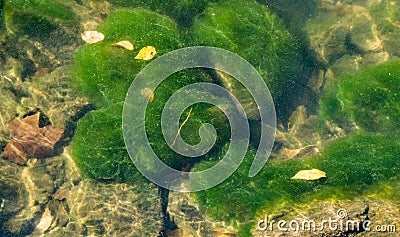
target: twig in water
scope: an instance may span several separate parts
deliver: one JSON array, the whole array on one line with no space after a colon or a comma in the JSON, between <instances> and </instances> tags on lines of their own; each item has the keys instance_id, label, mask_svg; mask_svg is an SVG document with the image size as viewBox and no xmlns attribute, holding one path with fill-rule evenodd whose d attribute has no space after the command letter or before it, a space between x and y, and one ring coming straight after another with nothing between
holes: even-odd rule
<instances>
[{"instance_id":1,"label":"twig in water","mask_svg":"<svg viewBox=\"0 0 400 237\"><path fill-rule=\"evenodd\" d=\"M174 146L175 142L176 144L177 137L178 137L183 126L185 125L189 118L191 114L192 110L192 107L188 113L187 117L186 118L180 126L173 142L171 146Z\"/></svg>"}]
</instances>

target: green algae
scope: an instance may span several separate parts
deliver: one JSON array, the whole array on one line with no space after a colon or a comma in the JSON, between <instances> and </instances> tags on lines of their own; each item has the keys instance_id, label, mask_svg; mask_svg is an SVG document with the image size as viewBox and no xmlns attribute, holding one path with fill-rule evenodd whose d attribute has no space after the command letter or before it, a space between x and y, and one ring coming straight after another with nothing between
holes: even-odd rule
<instances>
[{"instance_id":1,"label":"green algae","mask_svg":"<svg viewBox=\"0 0 400 237\"><path fill-rule=\"evenodd\" d=\"M335 81L328 85L320 102L320 110L319 114L323 122L327 120L335 123L343 127L353 124L367 131L388 132L400 128L400 107L398 101L400 101L400 95L398 92L400 89L400 61L391 61L393 62L384 63L374 67L366 68L356 72L342 76Z\"/></svg>"},{"instance_id":2,"label":"green algae","mask_svg":"<svg viewBox=\"0 0 400 237\"><path fill-rule=\"evenodd\" d=\"M299 104L300 100L288 99L287 95L291 95L290 98L303 98L307 92L305 89L307 79L303 76L308 74L307 67L304 67L307 60L304 55L304 46L285 27L281 19L276 16L272 11L263 5L254 1L224 0L214 3L210 3L208 7L200 14L195 17L192 28L187 37L189 42L193 42L198 45L214 46L232 51L247 60L260 74L268 87L276 106L277 117L284 121L288 116ZM231 91L247 109L246 112L251 111L256 111L257 107L252 102L247 99L242 99L239 97L250 98L246 94L246 89L234 79L228 79L228 84L232 84ZM224 84L219 77L218 82Z\"/></svg>"},{"instance_id":3,"label":"green algae","mask_svg":"<svg viewBox=\"0 0 400 237\"><path fill-rule=\"evenodd\" d=\"M179 39L179 33L176 24L168 18L143 9L137 9L133 10L119 10L111 13L103 23L97 30L105 35L105 39L99 43L82 47L75 55L75 67L73 71L73 78L72 82L78 91L92 100L97 107L107 106L114 103L124 101L126 93L132 81L136 75L148 62L141 60L135 60L134 57L140 49L146 46L154 46L159 56L160 55L178 48L182 45ZM112 44L122 40L128 40L134 44L135 49L134 53L119 47L112 46Z\"/></svg>"},{"instance_id":4,"label":"green algae","mask_svg":"<svg viewBox=\"0 0 400 237\"><path fill-rule=\"evenodd\" d=\"M236 172L223 183L211 189L196 193L197 198L206 212L217 219L233 223L237 221L246 223L253 219L258 212L265 210L272 212L283 204L288 205L310 202L314 200L349 199L373 192L378 187L383 187L389 181L399 181L400 162L398 158L400 154L400 140L398 136L367 133L356 133L332 142L327 145L322 152L313 157L293 160L270 160L258 175L249 179L248 170L255 153L254 149L249 149L244 161ZM325 172L328 178L315 181L295 180L291 179L299 170L317 168ZM251 230L246 224L241 231L245 236L251 234L244 230ZM201 170L214 164L201 163ZM256 224L251 221L250 225Z\"/></svg>"},{"instance_id":5,"label":"green algae","mask_svg":"<svg viewBox=\"0 0 400 237\"><path fill-rule=\"evenodd\" d=\"M176 24L168 18L143 9L134 10L119 10L111 13L97 30L105 34L105 39L97 44L83 46L75 55L75 64L72 74L71 82L77 91L91 100L98 110L88 113L78 124L78 128L71 145L72 155L82 173L90 177L101 180L108 178L117 181L130 181L133 173L137 173L127 153L123 139L122 131L122 105L129 87L135 76L149 62L133 59L140 48L150 45L156 47L158 54L163 54L180 46L179 38ZM133 43L136 48L134 52L117 47L111 45L122 40L128 40ZM96 138L102 134L107 137L99 143ZM95 131L90 132L93 122L96 126ZM115 107L117 103L121 106ZM121 172L123 168L126 172ZM88 154L91 150L95 151Z\"/></svg>"},{"instance_id":6,"label":"green algae","mask_svg":"<svg viewBox=\"0 0 400 237\"><path fill-rule=\"evenodd\" d=\"M4 4L4 11L5 23L8 30L14 33L22 35L27 35L31 37L36 37L42 39L49 37L49 34L54 31L63 24L68 24L76 21L76 16L70 7L66 6L61 1L39 0L41 1L27 0L6 0Z\"/></svg>"},{"instance_id":7,"label":"green algae","mask_svg":"<svg viewBox=\"0 0 400 237\"><path fill-rule=\"evenodd\" d=\"M159 56L182 46L176 24L168 18L147 10L142 9L126 10L113 11L97 30L105 34L105 39L97 44L83 46L75 55L75 67L73 71L73 77L71 81L75 88L92 101L98 110L89 113L79 124L71 146L74 159L82 172L88 176L102 180L106 177L118 181L129 181L129 176L120 171L124 163L129 175L135 169L132 163L126 162L125 157L126 153L121 129L116 127L121 126L122 114L122 109L114 109L115 104L123 103L129 87L138 72L150 62L134 59L137 52L141 47L150 45L155 47ZM153 91L154 99L147 105L146 116L146 129L150 144L162 161L178 170L193 162L204 159L209 159L209 157L200 157L194 160L190 158L179 155L172 151L166 143L161 128L161 115L164 105L175 91L187 85L197 82L212 82L211 78L205 71L198 69L189 69L171 75ZM187 119L188 110L192 108L192 112L179 133L185 141L191 144L196 144L201 140L197 132L201 125L208 122L214 125L219 135L217 141L216 150L225 143L230 133L229 127L225 117L221 112L206 104L196 104L187 109L181 116L180 125ZM136 48L133 52L111 45L121 40L128 40L134 44ZM96 143L95 137L100 136L100 132L105 133L107 138L100 143ZM180 98L177 103L184 103L186 98ZM120 136L120 139L113 139L107 135L114 136ZM95 120L100 120L96 123L96 128L91 127ZM109 125L105 122L111 116ZM94 149L90 156L87 153ZM98 130L90 133L91 129ZM107 152L104 155L101 151Z\"/></svg>"},{"instance_id":8,"label":"green algae","mask_svg":"<svg viewBox=\"0 0 400 237\"><path fill-rule=\"evenodd\" d=\"M122 132L122 123L120 114L122 113L122 102L113 106L88 113L83 118L79 120L76 132L71 144L71 153L76 165L79 167L80 171L83 176L105 181L130 181L137 180L140 175L136 171L125 148Z\"/></svg>"},{"instance_id":9,"label":"green algae","mask_svg":"<svg viewBox=\"0 0 400 237\"><path fill-rule=\"evenodd\" d=\"M172 0L168 1L160 0L147 0L149 1L141 0L109 0L113 5L117 7L134 8L138 7L145 8L150 10L170 17L176 21L179 25L183 27L190 27L195 16L203 11L207 7L208 3L218 1L216 0L198 0L194 1L186 0Z\"/></svg>"},{"instance_id":10,"label":"green algae","mask_svg":"<svg viewBox=\"0 0 400 237\"><path fill-rule=\"evenodd\" d=\"M196 196L205 210L217 219L233 222L238 221L244 223L240 228L240 233L244 236L251 236L250 232L255 223L251 220L260 212L267 210L271 212L278 209L282 204L289 205L308 203L318 200L330 200L351 199L361 196L373 196L391 200L395 200L398 192L393 188L393 184L400 182L399 172L400 168L400 138L397 133L399 129L399 100L398 94L400 83L400 62L394 61L363 69L357 72L345 75L339 78L327 87L321 100L320 117L323 121L327 120L335 122L341 127L353 123L362 129L327 144L320 153L312 157L293 160L270 160L257 176L250 178L246 176L255 152L250 148L244 161L236 172L225 182L211 189L197 193ZM316 181L292 180L291 178L300 170L317 168L327 173L327 178ZM202 163L198 166L204 169L214 164Z\"/></svg>"},{"instance_id":11,"label":"green algae","mask_svg":"<svg viewBox=\"0 0 400 237\"><path fill-rule=\"evenodd\" d=\"M191 145L199 144L200 140L198 133L200 126L206 123L210 123L216 128L217 136L217 141L213 148L207 156L192 158L181 156L172 151L166 143L162 130L161 123L161 116L165 104L175 91L187 85L198 82L210 82L210 79L204 71L196 69L189 69L175 74L165 80L157 89L154 93L154 101L148 105L146 112L146 128L149 141L159 158L165 163L177 169L180 169L188 164L205 159L209 159L210 155L215 154L225 142L229 139L230 133L229 124L224 114L214 106L203 103L198 103L191 106L182 113L179 124L182 126L180 133L185 142ZM188 94L177 101L174 106L179 107L179 104L184 103L192 95Z\"/></svg>"},{"instance_id":12,"label":"green algae","mask_svg":"<svg viewBox=\"0 0 400 237\"><path fill-rule=\"evenodd\" d=\"M192 37L196 44L218 47L226 49L236 53L252 64L259 72L268 86L271 93L275 98L281 89L288 83L290 84L298 79L297 74L301 62L299 44L295 39L285 28L280 20L270 11L262 5L252 1L228 0L230 1L222 1L212 4L201 14L195 18L192 29L193 33Z\"/></svg>"},{"instance_id":13,"label":"green algae","mask_svg":"<svg viewBox=\"0 0 400 237\"><path fill-rule=\"evenodd\" d=\"M288 27L294 29L302 27L306 23L308 19L315 15L317 8L317 0L300 0L296 1L288 0L257 0L257 2L262 4L266 6L273 11L281 18L282 18ZM299 9L303 9L300 12Z\"/></svg>"},{"instance_id":14,"label":"green algae","mask_svg":"<svg viewBox=\"0 0 400 237\"><path fill-rule=\"evenodd\" d=\"M91 100L98 109L104 109L117 103L123 102L127 91L133 79L140 70L147 65L148 61L134 60L133 57L140 48L150 45L155 47L157 51L157 56L181 47L201 44L218 46L238 53L257 65L267 82L274 87L273 92L278 90L278 84L286 83L294 75L290 72L299 66L299 54L297 43L285 29L278 19L263 6L254 2L226 1L222 4L216 4L212 5L204 11L204 15L197 17L192 28L183 31L174 21L167 17L145 9L133 8L121 9L111 13L97 29L105 35L105 39L99 43L83 46L75 55L75 65L72 82L75 88ZM194 110L180 132L183 139L190 144L197 144L200 140L198 133L199 127L206 122L214 125L218 134L216 144L207 155L194 159L175 154L166 143L162 133L160 120L163 107L170 96L178 89L196 82L215 82L214 74L198 69L190 69L172 75L154 91L154 101L148 104L146 112L146 129L148 133L149 141L156 153L166 164L178 169L202 160L215 160L222 146L228 141L230 132L227 120L223 113L213 106L202 104L191 106L181 116L180 125L186 119L189 109ZM213 11L218 11L232 18L222 20L223 30L232 31L231 40L239 38L233 45L219 45L230 41L212 38L219 35L220 25L214 23L206 27ZM134 44L135 48L134 53L111 45L122 40L128 40ZM245 6L240 10L241 24L234 24L230 22L236 14L232 9L242 4ZM183 1L178 1L186 6L197 9L195 13L203 11L203 7ZM118 6L133 7L136 3L129 3L125 1L112 2ZM151 1L147 4L154 4L161 9L170 4L159 4ZM250 44L248 40L260 38L264 41ZM83 152L78 143L74 143L74 147ZM83 132L75 136L84 136ZM119 158L110 156L110 160Z\"/></svg>"}]
</instances>

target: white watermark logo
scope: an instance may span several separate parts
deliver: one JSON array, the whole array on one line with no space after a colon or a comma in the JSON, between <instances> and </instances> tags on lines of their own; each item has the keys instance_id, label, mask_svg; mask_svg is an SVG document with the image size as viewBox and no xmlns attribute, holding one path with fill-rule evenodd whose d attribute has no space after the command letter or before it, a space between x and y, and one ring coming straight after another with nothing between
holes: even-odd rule
<instances>
[{"instance_id":1,"label":"white watermark logo","mask_svg":"<svg viewBox=\"0 0 400 237\"><path fill-rule=\"evenodd\" d=\"M264 219L258 221L257 225L257 229L262 232L271 231L289 232L306 231L329 231L360 232L364 231L369 232L373 231L378 232L396 232L396 226L392 224L387 225L379 224L374 225L371 220L366 219L362 221L358 220L353 220L348 218L348 214L346 209L341 208L337 210L335 218L324 219L319 221L306 219L300 220L269 220L267 215L265 215Z\"/></svg>"},{"instance_id":2,"label":"white watermark logo","mask_svg":"<svg viewBox=\"0 0 400 237\"><path fill-rule=\"evenodd\" d=\"M199 144L192 146L186 143L179 134L179 119L181 114L190 106L197 103L207 103L217 106L228 118L231 129L230 145L222 160L209 169L197 172L185 172L174 169L168 166L159 159L153 150L147 138L145 127L145 111L150 98L141 96L143 90L155 91L157 87L169 76L179 71L190 68L205 68L218 70L229 74L245 86L252 96L258 107L261 120L261 136L257 151L249 171L249 177L255 176L264 166L270 154L274 141L276 125L276 118L274 104L267 86L262 78L252 65L238 55L223 49L212 47L199 46L179 49L158 57L137 74L130 87L124 103L123 114L123 135L128 152L137 169L153 183L170 190L191 192L204 190L213 187L227 179L238 167L245 156L249 143L250 136L248 120L242 106L232 93L222 87L212 83L195 83L181 88L172 95L164 107L161 118L161 126L165 140L169 147L177 153L187 157L197 157L205 154L212 148L216 140L216 130L211 124L203 124L198 131L201 140ZM183 104L182 98L187 98ZM180 103L175 102L180 98Z\"/></svg>"}]
</instances>

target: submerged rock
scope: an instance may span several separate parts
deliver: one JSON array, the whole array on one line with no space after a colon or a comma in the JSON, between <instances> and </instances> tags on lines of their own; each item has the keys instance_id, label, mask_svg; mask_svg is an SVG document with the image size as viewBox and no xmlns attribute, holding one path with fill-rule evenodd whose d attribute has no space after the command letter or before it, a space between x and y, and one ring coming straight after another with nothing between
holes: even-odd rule
<instances>
[{"instance_id":1,"label":"submerged rock","mask_svg":"<svg viewBox=\"0 0 400 237\"><path fill-rule=\"evenodd\" d=\"M339 76L350 70L356 70L363 67L374 65L399 57L398 47L393 46L399 44L397 35L399 31L399 17L394 12L399 8L399 4L394 1L360 1L356 2L340 1L322 1L316 15L310 19L304 28L308 35L312 51L319 62L332 69L335 77Z\"/></svg>"},{"instance_id":2,"label":"submerged rock","mask_svg":"<svg viewBox=\"0 0 400 237\"><path fill-rule=\"evenodd\" d=\"M41 160L30 160L27 167L23 168L5 160L0 159L0 188L0 236L14 235L49 236L85 236L89 235L100 236L108 235L115 236L155 236L162 229L161 206L157 187L149 183L127 184L107 184L90 180L82 180L67 150L63 155Z\"/></svg>"},{"instance_id":3,"label":"submerged rock","mask_svg":"<svg viewBox=\"0 0 400 237\"><path fill-rule=\"evenodd\" d=\"M276 103L282 102L281 98L285 98L286 102L276 107L278 115L287 112L285 107L290 107L291 98L288 98L287 94L297 95L302 93L303 86L306 82L303 77L302 59L300 45L296 38L286 29L282 21L272 12L265 6L254 1L245 1L232 0L213 3L195 18L192 28L192 37L194 42L198 45L212 46L221 48L232 51L245 59L255 67L262 77ZM214 76L218 82L238 98L250 119L259 119L258 108L248 90L240 83L232 77L222 72L215 72Z\"/></svg>"},{"instance_id":4,"label":"submerged rock","mask_svg":"<svg viewBox=\"0 0 400 237\"><path fill-rule=\"evenodd\" d=\"M34 1L30 0L26 1L16 0L12 1L6 0L4 8L5 22L4 21L6 35L3 40L5 46L0 49L0 53L7 57L11 57L21 62L21 66L18 73L13 75L23 81L26 78L34 75L35 71L39 68L48 68L52 71L59 66L67 64L68 61L72 59L72 55L75 49L79 44L79 36L78 32L81 27L72 7L67 5L60 1Z\"/></svg>"},{"instance_id":5,"label":"submerged rock","mask_svg":"<svg viewBox=\"0 0 400 237\"><path fill-rule=\"evenodd\" d=\"M69 221L64 229L60 226L50 233L55 234L68 233L76 235L117 236L156 236L158 232L162 229L161 206L160 200L158 197L158 190L156 186L150 183L134 184L106 184L90 180L84 180L79 185L72 187L66 196L66 203L70 209L69 215L75 217ZM80 229L85 231L79 231Z\"/></svg>"},{"instance_id":6,"label":"submerged rock","mask_svg":"<svg viewBox=\"0 0 400 237\"><path fill-rule=\"evenodd\" d=\"M400 89L400 61L392 61L372 67L365 68L354 73L347 74L328 84L320 102L320 107L319 116L325 123L330 122L336 123L341 127L348 131L357 130L364 130L372 132L382 132L389 133L400 130L400 112L399 101L400 97L398 93Z\"/></svg>"},{"instance_id":7,"label":"submerged rock","mask_svg":"<svg viewBox=\"0 0 400 237\"><path fill-rule=\"evenodd\" d=\"M259 226L256 225L252 226L252 236L258 237L267 236L275 237L282 236L298 236L313 237L336 236L394 237L398 236L398 228L397 224L400 220L398 214L400 210L400 202L391 202L384 199L370 198L356 198L352 200L320 201L315 201L310 203L291 206L285 206L275 211L266 210L258 215L256 219L261 222ZM285 224L278 227L278 221L285 221ZM381 228L386 231L377 231L377 227Z\"/></svg>"},{"instance_id":8,"label":"submerged rock","mask_svg":"<svg viewBox=\"0 0 400 237\"><path fill-rule=\"evenodd\" d=\"M292 114L289 118L287 129L282 126L277 127L275 142L274 153L270 156L285 159L290 159L295 158L308 157L318 153L329 138L318 130L318 120L316 116L308 114L305 106L299 106Z\"/></svg>"}]
</instances>

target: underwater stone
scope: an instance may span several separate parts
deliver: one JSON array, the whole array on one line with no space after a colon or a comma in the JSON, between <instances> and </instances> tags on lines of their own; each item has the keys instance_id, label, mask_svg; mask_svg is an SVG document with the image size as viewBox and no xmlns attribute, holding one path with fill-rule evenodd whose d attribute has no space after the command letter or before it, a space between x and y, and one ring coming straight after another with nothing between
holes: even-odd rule
<instances>
[{"instance_id":1,"label":"underwater stone","mask_svg":"<svg viewBox=\"0 0 400 237\"><path fill-rule=\"evenodd\" d=\"M5 12L6 24L8 31L24 35L26 34L32 37L36 37L43 38L48 37L51 32L57 29L59 21L66 23L69 21L73 21L75 15L72 10L60 1L48 1L50 0L41 1L27 0L29 1L19 0L7 0L5 3Z\"/></svg>"},{"instance_id":2,"label":"underwater stone","mask_svg":"<svg viewBox=\"0 0 400 237\"><path fill-rule=\"evenodd\" d=\"M4 23L5 27L5 32L0 39L3 46L0 54L7 60L13 59L18 61L22 65L12 77L17 77L23 80L34 75L38 68L48 68L52 71L57 67L68 63L72 58L73 54L78 46L79 39L80 25L78 17L74 13L76 5L72 4L73 1L64 2L58 1L50 1L46 0L42 1L26 0L28 1L18 0L13 1L6 0L4 11L5 19Z\"/></svg>"},{"instance_id":3,"label":"underwater stone","mask_svg":"<svg viewBox=\"0 0 400 237\"><path fill-rule=\"evenodd\" d=\"M0 88L0 99L3 103L0 103L0 112L1 110L0 119L0 125L1 123L0 132L0 147L2 148L9 142L9 138L8 125L15 117L15 114L17 114L17 108L19 104L17 99L14 93L13 93L7 88L6 87L6 83L2 81Z\"/></svg>"},{"instance_id":4,"label":"underwater stone","mask_svg":"<svg viewBox=\"0 0 400 237\"><path fill-rule=\"evenodd\" d=\"M0 186L3 190L0 193L0 203L3 198L5 201L4 209L0 212L1 225L0 223L0 235L5 236L22 234L27 235L31 234L34 228L39 222L45 208L48 203L52 193L58 187L66 183L79 183L80 177L72 161L66 157L66 155L37 160L35 159L30 159L27 167L22 167L15 164L4 159L0 159L0 172L7 175L0 176Z\"/></svg>"},{"instance_id":5,"label":"underwater stone","mask_svg":"<svg viewBox=\"0 0 400 237\"><path fill-rule=\"evenodd\" d=\"M133 181L138 179L137 172L132 163L125 148L122 132L122 122L121 118L122 108L122 104L90 112L80 119L77 125L77 129L73 138L71 145L71 154L77 166L80 170L82 176L102 180L112 180L116 181L129 180Z\"/></svg>"},{"instance_id":6,"label":"underwater stone","mask_svg":"<svg viewBox=\"0 0 400 237\"><path fill-rule=\"evenodd\" d=\"M276 211L271 211L267 209L260 212L255 219L258 221L265 221L267 216L267 226L271 223L273 231L269 229L263 230L258 229L257 223L249 227L252 229L251 236L256 237L265 237L267 232L269 237L281 237L283 232L288 236L316 237L329 236L346 236L350 231L354 223L354 232L356 236L375 237L397 236L396 232L390 233L389 231L385 232L364 231L358 224L362 225L363 222L368 220L372 223L385 223L385 225L392 225L399 222L399 218L400 204L397 202L391 202L384 199L386 198L366 197L358 197L352 199L340 200L336 199L331 201L315 201L311 203L307 203L288 206L284 205ZM285 226L289 231L279 231L277 222L280 220L288 221ZM330 220L338 220L337 225L338 228L329 228L327 222ZM347 215L343 221L343 228L340 228L341 225L338 216L338 211L342 216ZM263 228L266 226L262 223L260 227ZM322 228L322 223L326 223L324 228ZM373 224L368 227L373 230ZM290 220L295 224L289 225ZM315 221L315 230L314 227L312 221ZM295 225L299 223L299 228ZM336 226L333 222L331 226ZM298 228L295 230L290 228ZM304 222L304 229L302 227Z\"/></svg>"},{"instance_id":7,"label":"underwater stone","mask_svg":"<svg viewBox=\"0 0 400 237\"><path fill-rule=\"evenodd\" d=\"M179 39L179 31L177 26L173 21L166 17L143 9L137 9L133 10L119 10L111 13L96 30L106 35L104 40L92 45L85 45L76 52L72 83L83 95L91 99L97 107L102 107L123 101L130 85L138 72L148 63L141 60L134 60L135 54L142 48L146 46L151 45L155 47L160 55L178 48L182 45ZM128 40L135 46L136 50L132 51L113 46L112 44L121 40Z\"/></svg>"},{"instance_id":8,"label":"underwater stone","mask_svg":"<svg viewBox=\"0 0 400 237\"><path fill-rule=\"evenodd\" d=\"M0 159L0 173L5 175L0 175L0 232L0 236L35 235L34 230L47 208L51 211L53 220L51 227L41 236L81 236L90 235L101 236L105 235L120 236L155 236L162 229L161 214L161 204L157 194L158 190L156 186L147 182L139 182L135 184L106 184L88 179L82 179L67 149L62 155L40 160L30 160L27 167L18 166L4 159ZM62 201L53 198L62 192L64 192Z\"/></svg>"},{"instance_id":9,"label":"underwater stone","mask_svg":"<svg viewBox=\"0 0 400 237\"><path fill-rule=\"evenodd\" d=\"M125 236L129 237L142 236L156 236L163 227L161 215L161 203L157 194L158 190L156 186L147 182L139 182L135 184L121 184L103 183L88 179L85 179L78 185L72 188L66 197L67 206L69 207L69 217L74 217L69 219L68 223L65 227L59 225L47 235L50 236L62 236L66 235L71 236L83 235L102 236Z\"/></svg>"},{"instance_id":10,"label":"underwater stone","mask_svg":"<svg viewBox=\"0 0 400 237\"><path fill-rule=\"evenodd\" d=\"M283 95L284 90L297 91L305 82L300 75L302 61L299 43L296 40L285 28L280 19L276 16L266 7L253 1L246 1L231 0L227 1L221 1L209 5L209 7L196 17L194 21L190 40L199 45L213 46L232 51L245 59L256 68L266 83L275 101L281 94L287 101L287 96ZM223 85L235 95L244 106L249 114L250 118L257 119L256 113L258 109L253 101L247 98L252 98L247 90L236 80L229 76L223 73L217 72L215 76L219 81ZM277 106L278 110L284 110L281 106Z\"/></svg>"},{"instance_id":11,"label":"underwater stone","mask_svg":"<svg viewBox=\"0 0 400 237\"><path fill-rule=\"evenodd\" d=\"M80 118L86 112L93 109L87 98L79 97L70 85L70 77L69 73L71 69L69 66L63 66L41 77L35 77L24 82L23 84L26 96L21 98L21 108L20 112L24 112L21 115L37 110L39 107L48 118L51 124L54 126L65 130L65 135L68 137L72 136L76 120Z\"/></svg>"},{"instance_id":12,"label":"underwater stone","mask_svg":"<svg viewBox=\"0 0 400 237\"><path fill-rule=\"evenodd\" d=\"M90 45L84 45L76 54L72 82L75 88L90 99L98 109L88 114L78 122L78 128L72 142L72 155L83 175L102 180L127 181L135 181L137 172L132 163L126 151L122 133L122 107L128 88L138 72L150 62L134 59L137 51L146 46L152 45L157 51L156 57L178 48L182 46L177 25L167 17L142 9L120 10L111 13L101 26L97 30L104 33L105 37L103 41ZM187 69L170 76L152 92L152 102L148 104L146 112L146 128L149 141L158 156L167 164L177 169L181 169L194 160L177 154L171 150L166 143L162 132L160 119L164 105L175 91L187 85L197 82L212 82L210 76L201 69ZM219 136L215 150L227 141L230 132L229 127L226 119L222 113L213 109L215 107L204 104L198 104L193 106L183 113L181 123L186 117L189 109L194 110L181 130L180 133L184 140L193 145L201 141L197 131L205 121L213 123ZM137 47L132 51L111 45L121 39L128 40ZM181 98L177 103L184 103L186 98ZM143 155L138 152L138 156Z\"/></svg>"},{"instance_id":13,"label":"underwater stone","mask_svg":"<svg viewBox=\"0 0 400 237\"><path fill-rule=\"evenodd\" d=\"M344 75L333 82L328 84L321 99L319 115L322 120L333 122L346 129L351 130L357 127L367 131L378 132L389 132L398 130L400 127L400 110L399 103L400 99L398 91L400 90L400 61L392 61L373 67L365 68L353 73Z\"/></svg>"},{"instance_id":14,"label":"underwater stone","mask_svg":"<svg viewBox=\"0 0 400 237\"><path fill-rule=\"evenodd\" d=\"M94 178L99 180L134 181L140 177L128 155L125 146L122 133L122 106L127 91L132 81L136 75L148 62L133 59L136 53L111 45L121 40L128 40L139 48L149 45L154 45L162 54L178 47L180 43L176 24L166 17L141 9L135 10L121 10L111 13L97 30L105 34L105 39L97 44L83 46L75 55L75 65L73 71L73 77L71 81L77 91L89 98L98 109L85 115L78 123L77 130L71 144L72 155L83 176Z\"/></svg>"},{"instance_id":15,"label":"underwater stone","mask_svg":"<svg viewBox=\"0 0 400 237\"><path fill-rule=\"evenodd\" d=\"M399 15L398 17L399 4L394 1L366 1L350 2L340 1L333 3L330 1L326 1L319 4L317 14L310 19L304 28L308 35L312 51L319 62L325 66L329 66L334 64L344 56L351 57L358 57L359 59L353 62L349 61L348 64L352 64L356 67L369 66L375 65L382 60L382 53L386 54L384 61L394 59L400 55L397 45L399 44L398 29Z\"/></svg>"}]
</instances>

